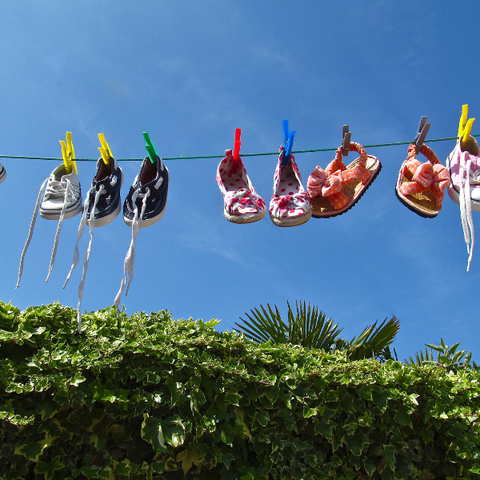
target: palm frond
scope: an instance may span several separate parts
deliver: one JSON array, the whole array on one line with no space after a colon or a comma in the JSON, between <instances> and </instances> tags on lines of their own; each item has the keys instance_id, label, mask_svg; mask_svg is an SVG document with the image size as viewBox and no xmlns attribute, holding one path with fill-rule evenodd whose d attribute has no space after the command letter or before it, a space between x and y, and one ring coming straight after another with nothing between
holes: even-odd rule
<instances>
[{"instance_id":1,"label":"palm frond","mask_svg":"<svg viewBox=\"0 0 480 480\"><path fill-rule=\"evenodd\" d=\"M395 316L389 320L385 319L381 324L377 326L377 322L370 326L366 327L362 333L358 337L354 337L349 343L349 357L353 360L364 358L383 356L391 357L389 347L393 342L400 328L400 322Z\"/></svg>"},{"instance_id":2,"label":"palm frond","mask_svg":"<svg viewBox=\"0 0 480 480\"><path fill-rule=\"evenodd\" d=\"M288 324L283 321L277 306L272 307L267 303L267 308L260 306L261 312L256 308L251 310L251 314L245 313L248 320L240 319L244 324L236 323L237 331L242 331L246 337L258 343L270 341L275 344L287 343L325 350L331 350L336 343L338 335L343 331L329 318L315 306L311 306L304 301L296 302L295 312L287 301L288 312L287 310Z\"/></svg>"},{"instance_id":3,"label":"palm frond","mask_svg":"<svg viewBox=\"0 0 480 480\"><path fill-rule=\"evenodd\" d=\"M251 315L247 313L245 314L249 321L240 318L244 325L237 323L234 324L241 330L235 329L237 331L242 331L247 338L257 343L264 343L270 340L275 344L282 344L287 342L288 327L284 322L277 307L273 310L269 303L266 310L261 304L260 311L256 308L251 310Z\"/></svg>"}]
</instances>

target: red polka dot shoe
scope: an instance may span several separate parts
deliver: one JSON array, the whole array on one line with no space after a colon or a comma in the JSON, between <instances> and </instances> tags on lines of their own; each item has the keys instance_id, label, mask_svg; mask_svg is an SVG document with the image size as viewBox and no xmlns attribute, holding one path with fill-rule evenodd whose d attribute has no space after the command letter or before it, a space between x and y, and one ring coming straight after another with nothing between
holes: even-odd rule
<instances>
[{"instance_id":1,"label":"red polka dot shoe","mask_svg":"<svg viewBox=\"0 0 480 480\"><path fill-rule=\"evenodd\" d=\"M271 219L277 226L288 227L300 225L308 221L312 215L309 197L302 184L301 175L293 155L291 154L287 164L283 165L284 153L284 147L281 145L279 159L274 178L273 196L270 202L269 211Z\"/></svg>"},{"instance_id":2,"label":"red polka dot shoe","mask_svg":"<svg viewBox=\"0 0 480 480\"><path fill-rule=\"evenodd\" d=\"M226 219L234 223L250 223L255 222L263 218L266 212L266 206L264 201L257 193L247 174L243 163L240 157L236 160L233 157L232 150L227 150L224 157L218 166L216 180L224 199L224 215Z\"/></svg>"}]
</instances>

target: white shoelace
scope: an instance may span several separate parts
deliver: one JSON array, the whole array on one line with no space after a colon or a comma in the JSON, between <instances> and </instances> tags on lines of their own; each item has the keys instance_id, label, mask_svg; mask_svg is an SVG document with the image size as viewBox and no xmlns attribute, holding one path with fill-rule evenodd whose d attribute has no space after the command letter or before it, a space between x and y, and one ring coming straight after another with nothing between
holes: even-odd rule
<instances>
[{"instance_id":1,"label":"white shoelace","mask_svg":"<svg viewBox=\"0 0 480 480\"><path fill-rule=\"evenodd\" d=\"M463 229L465 242L469 256L467 266L467 271L469 271L470 265L472 260L474 243L475 238L473 221L472 217L471 200L470 175L471 165L471 160L465 161L466 153L462 152L460 159L460 167L459 171L460 185L459 201L460 205L461 221Z\"/></svg>"},{"instance_id":2,"label":"white shoelace","mask_svg":"<svg viewBox=\"0 0 480 480\"><path fill-rule=\"evenodd\" d=\"M66 209L67 205L67 201L71 189L73 192L72 184L68 178L62 178L62 185L64 180L66 184L64 196L64 200L54 239L54 242L53 246L50 260L49 269L45 282L48 282L50 276L53 270L58 244L60 234L64 219ZM60 184L60 189L62 186ZM49 190L47 187L47 191Z\"/></svg>"},{"instance_id":3,"label":"white shoelace","mask_svg":"<svg viewBox=\"0 0 480 480\"><path fill-rule=\"evenodd\" d=\"M84 256L84 263L82 275L78 290L77 318L78 332L81 333L81 303L83 296L85 279L92 247L94 223L94 214L96 210L96 207L101 195L106 191L103 185L101 186L95 195L94 202L90 219L91 219L89 227L90 237ZM79 260L79 252L78 245L83 233L86 223L87 213L89 212L90 200L90 194L95 188L93 186L87 194L81 219L78 229L72 264L69 272L63 286L65 288L71 276L73 271L77 265Z\"/></svg>"},{"instance_id":4,"label":"white shoelace","mask_svg":"<svg viewBox=\"0 0 480 480\"><path fill-rule=\"evenodd\" d=\"M39 209L42 197L42 194L45 188L45 186L49 179L47 178L43 183L40 188L32 217L27 238L27 239L21 254L20 261L19 269L16 287L17 288L19 287L20 281L23 273L24 259L33 234L34 228L38 214Z\"/></svg>"},{"instance_id":5,"label":"white shoelace","mask_svg":"<svg viewBox=\"0 0 480 480\"><path fill-rule=\"evenodd\" d=\"M145 195L138 190L135 191L132 196L132 203L134 206L134 216L132 224L132 239L124 261L124 273L119 290L115 298L114 303L117 313L117 317L119 314L119 308L121 299L121 295L126 286L126 295L128 295L129 288L133 279L135 255L135 244L138 233L146 207L147 199L150 195L150 191L147 187ZM138 208L136 205L137 198L143 198L141 212L139 216L138 212ZM154 186L157 188L163 183L160 181ZM129 278L127 283L127 272Z\"/></svg>"}]
</instances>

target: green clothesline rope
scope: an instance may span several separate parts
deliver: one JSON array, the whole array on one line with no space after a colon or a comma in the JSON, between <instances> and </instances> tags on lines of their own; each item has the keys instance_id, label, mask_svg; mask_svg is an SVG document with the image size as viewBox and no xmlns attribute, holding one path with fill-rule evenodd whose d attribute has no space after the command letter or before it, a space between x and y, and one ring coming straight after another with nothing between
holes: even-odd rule
<instances>
[{"instance_id":1,"label":"green clothesline rope","mask_svg":"<svg viewBox=\"0 0 480 480\"><path fill-rule=\"evenodd\" d=\"M204 159L220 159L224 157L224 155L212 155L208 156L192 156L170 157L162 157L162 160L181 160ZM20 156L0 155L0 158L19 159L48 160L63 161L63 158L30 156ZM409 141L402 142L397 142L380 144L362 145L366 148L387 147L391 146L408 145L413 142ZM333 148L327 148L315 149L292 151L293 154L309 153L333 151L337 151L337 147ZM278 150L277 152L257 153L242 153L241 157L263 156L278 155ZM457 137L446 137L435 139L425 140L424 143L445 141L452 140L457 140ZM115 159L118 161L142 161L144 158L128 158L126 159ZM75 161L96 161L99 159L90 159L76 158ZM474 137L479 137L480 134L470 135Z\"/></svg>"}]
</instances>

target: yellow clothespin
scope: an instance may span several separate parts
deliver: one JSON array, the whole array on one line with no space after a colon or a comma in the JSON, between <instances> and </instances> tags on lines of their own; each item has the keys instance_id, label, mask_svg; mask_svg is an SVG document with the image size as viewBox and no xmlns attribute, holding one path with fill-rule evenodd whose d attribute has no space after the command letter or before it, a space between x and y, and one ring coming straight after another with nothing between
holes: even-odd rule
<instances>
[{"instance_id":1,"label":"yellow clothespin","mask_svg":"<svg viewBox=\"0 0 480 480\"><path fill-rule=\"evenodd\" d=\"M71 137L71 132L66 132L66 143L61 140L59 141L61 145L62 149L62 156L65 167L66 173L69 174L74 170L77 175L78 173L75 160L75 154L73 145Z\"/></svg>"},{"instance_id":2,"label":"yellow clothespin","mask_svg":"<svg viewBox=\"0 0 480 480\"><path fill-rule=\"evenodd\" d=\"M469 139L475 118L469 119L467 122L468 114L468 104L462 105L462 113L459 124L458 138L461 138L461 145L462 149L466 148L468 139Z\"/></svg>"},{"instance_id":3,"label":"yellow clothespin","mask_svg":"<svg viewBox=\"0 0 480 480\"><path fill-rule=\"evenodd\" d=\"M103 147L98 147L99 150L101 154L103 161L108 167L110 163L110 159L114 157L107 142L106 141L103 133L98 133L98 137L102 146Z\"/></svg>"}]
</instances>

